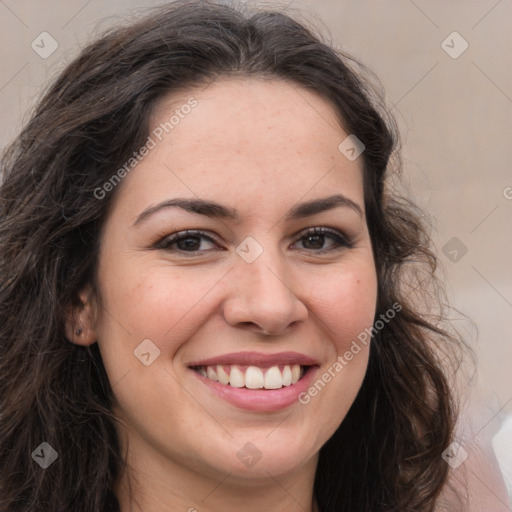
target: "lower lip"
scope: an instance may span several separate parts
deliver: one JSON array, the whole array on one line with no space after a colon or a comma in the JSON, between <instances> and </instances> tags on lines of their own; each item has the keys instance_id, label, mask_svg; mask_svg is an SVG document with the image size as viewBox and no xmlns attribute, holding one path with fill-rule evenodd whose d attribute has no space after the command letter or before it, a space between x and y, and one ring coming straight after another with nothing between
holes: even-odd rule
<instances>
[{"instance_id":1,"label":"lower lip","mask_svg":"<svg viewBox=\"0 0 512 512\"><path fill-rule=\"evenodd\" d=\"M204 384L218 396L227 402L239 408L250 411L271 412L282 410L298 402L299 395L307 390L310 386L318 369L318 366L311 366L301 379L294 384L274 390L270 390L239 388L221 384L205 377L193 370L191 370L200 380Z\"/></svg>"}]
</instances>

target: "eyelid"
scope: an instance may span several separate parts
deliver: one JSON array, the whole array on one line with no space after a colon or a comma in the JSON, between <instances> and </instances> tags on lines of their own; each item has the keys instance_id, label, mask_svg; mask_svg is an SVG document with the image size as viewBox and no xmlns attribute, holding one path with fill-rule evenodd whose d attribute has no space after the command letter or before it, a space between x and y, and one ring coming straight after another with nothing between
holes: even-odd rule
<instances>
[{"instance_id":1,"label":"eyelid","mask_svg":"<svg viewBox=\"0 0 512 512\"><path fill-rule=\"evenodd\" d=\"M300 252L319 255L321 254L339 251L343 249L352 248L355 244L353 238L349 236L342 230L325 226L312 226L299 231L294 235L292 245L300 242L305 236L318 234L326 235L334 241L334 246L322 249L296 249ZM158 238L156 242L151 245L151 248L158 250L171 251L171 247L180 241L189 237L196 237L208 240L218 246L222 245L215 234L199 229L186 229ZM198 250L191 251L179 250L172 250L174 252L185 257L196 257L206 252L209 253L216 250L225 250L225 248L216 247L216 249Z\"/></svg>"},{"instance_id":2,"label":"eyelid","mask_svg":"<svg viewBox=\"0 0 512 512\"><path fill-rule=\"evenodd\" d=\"M158 238L151 246L153 248L166 250L168 246L179 241L184 238L195 236L204 238L220 246L220 243L216 236L209 233L209 232L197 229L187 229L185 230L181 230ZM206 252L204 251L196 251L199 252Z\"/></svg>"},{"instance_id":3,"label":"eyelid","mask_svg":"<svg viewBox=\"0 0 512 512\"><path fill-rule=\"evenodd\" d=\"M337 242L338 246L330 249L309 250L305 249L303 250L306 251L315 253L330 252L344 247L347 248L352 248L355 244L353 239L341 230L324 226L315 226L302 230L293 237L297 240L292 243L296 243L306 236L318 234L324 235L328 235Z\"/></svg>"}]
</instances>

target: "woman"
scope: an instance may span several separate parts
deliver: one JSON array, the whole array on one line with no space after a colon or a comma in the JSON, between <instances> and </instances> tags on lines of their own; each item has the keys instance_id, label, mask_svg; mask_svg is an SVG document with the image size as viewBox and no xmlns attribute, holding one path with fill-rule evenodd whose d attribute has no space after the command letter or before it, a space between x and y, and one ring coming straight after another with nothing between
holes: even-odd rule
<instances>
[{"instance_id":1,"label":"woman","mask_svg":"<svg viewBox=\"0 0 512 512\"><path fill-rule=\"evenodd\" d=\"M429 237L413 204L393 195L386 183L397 142L394 126L371 87L350 68L351 59L334 51L304 25L279 12L253 12L211 2L174 2L131 25L111 31L85 49L62 73L38 105L35 114L3 158L1 196L1 390L0 449L6 469L0 479L1 511L128 511L191 510L440 511L448 477L446 450L452 442L456 410L447 374L463 343L440 327L441 315L434 316L438 287Z\"/></svg>"}]
</instances>

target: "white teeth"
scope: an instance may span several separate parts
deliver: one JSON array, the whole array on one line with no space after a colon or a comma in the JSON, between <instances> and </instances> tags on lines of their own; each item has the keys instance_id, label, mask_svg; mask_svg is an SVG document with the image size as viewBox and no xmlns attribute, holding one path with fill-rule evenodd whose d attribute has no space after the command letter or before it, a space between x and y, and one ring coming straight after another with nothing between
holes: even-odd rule
<instances>
[{"instance_id":1,"label":"white teeth","mask_svg":"<svg viewBox=\"0 0 512 512\"><path fill-rule=\"evenodd\" d=\"M282 371L277 365L265 370L255 366L246 367L245 374L238 365L230 365L226 367L227 373L223 365L200 367L197 369L200 374L215 382L225 385L230 385L237 388L245 387L249 389L267 389L272 390L277 389L294 384L302 377L303 371L300 365L297 364L293 365L284 365Z\"/></svg>"},{"instance_id":2,"label":"white teeth","mask_svg":"<svg viewBox=\"0 0 512 512\"><path fill-rule=\"evenodd\" d=\"M245 387L252 389L259 389L264 387L264 382L263 373L261 369L254 366L247 367L245 374Z\"/></svg>"},{"instance_id":3,"label":"white teeth","mask_svg":"<svg viewBox=\"0 0 512 512\"><path fill-rule=\"evenodd\" d=\"M281 372L277 366L275 366L266 371L264 382L264 387L267 389L279 389L283 386Z\"/></svg>"},{"instance_id":4,"label":"white teeth","mask_svg":"<svg viewBox=\"0 0 512 512\"><path fill-rule=\"evenodd\" d=\"M214 368L210 366L209 365L206 369L206 375L209 379L214 381L218 381L218 380L216 372ZM203 370L203 367L202 368Z\"/></svg>"},{"instance_id":5,"label":"white teeth","mask_svg":"<svg viewBox=\"0 0 512 512\"><path fill-rule=\"evenodd\" d=\"M230 380L230 375L227 374L224 369L221 365L217 365L217 372L218 380L221 384L225 385L229 384Z\"/></svg>"},{"instance_id":6,"label":"white teeth","mask_svg":"<svg viewBox=\"0 0 512 512\"><path fill-rule=\"evenodd\" d=\"M285 366L283 370L282 378L283 386L290 386L292 382L292 374L291 370L289 366Z\"/></svg>"},{"instance_id":7,"label":"white teeth","mask_svg":"<svg viewBox=\"0 0 512 512\"><path fill-rule=\"evenodd\" d=\"M236 387L239 388L244 387L245 383L244 375L242 371L236 366L234 365L235 366L231 366L231 369L229 378L229 382L232 387Z\"/></svg>"},{"instance_id":8,"label":"white teeth","mask_svg":"<svg viewBox=\"0 0 512 512\"><path fill-rule=\"evenodd\" d=\"M293 365L291 372L292 372L292 384L294 384L300 379L301 373L301 369L300 365Z\"/></svg>"}]
</instances>

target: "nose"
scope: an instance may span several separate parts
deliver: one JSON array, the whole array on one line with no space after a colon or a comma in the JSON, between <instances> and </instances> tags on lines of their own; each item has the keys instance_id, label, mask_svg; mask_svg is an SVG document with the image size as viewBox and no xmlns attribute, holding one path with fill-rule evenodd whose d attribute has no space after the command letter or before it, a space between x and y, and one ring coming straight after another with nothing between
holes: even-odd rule
<instances>
[{"instance_id":1,"label":"nose","mask_svg":"<svg viewBox=\"0 0 512 512\"><path fill-rule=\"evenodd\" d=\"M308 315L307 307L297 294L300 293L299 284L290 279L290 272L286 272L285 265L276 254L271 255L267 249L257 260L251 263L247 263L240 258L236 263L237 268L230 272L230 280L229 293L224 303L224 318L231 326L242 328L269 335L277 335L284 334L292 324L298 324L307 319Z\"/></svg>"}]
</instances>

